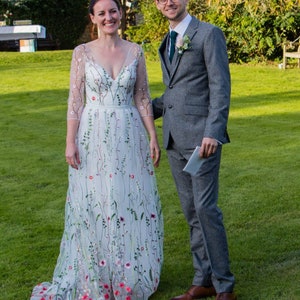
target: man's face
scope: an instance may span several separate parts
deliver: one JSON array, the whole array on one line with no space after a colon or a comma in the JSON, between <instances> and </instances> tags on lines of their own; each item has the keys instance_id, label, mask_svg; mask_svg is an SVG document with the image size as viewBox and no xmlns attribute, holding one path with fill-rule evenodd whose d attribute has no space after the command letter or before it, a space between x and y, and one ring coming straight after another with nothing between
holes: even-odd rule
<instances>
[{"instance_id":1,"label":"man's face","mask_svg":"<svg viewBox=\"0 0 300 300\"><path fill-rule=\"evenodd\" d=\"M187 14L187 10L186 9L188 2L188 0L155 0L156 5L157 7L161 12L170 22L172 24L175 26L181 21L182 21Z\"/></svg>"}]
</instances>

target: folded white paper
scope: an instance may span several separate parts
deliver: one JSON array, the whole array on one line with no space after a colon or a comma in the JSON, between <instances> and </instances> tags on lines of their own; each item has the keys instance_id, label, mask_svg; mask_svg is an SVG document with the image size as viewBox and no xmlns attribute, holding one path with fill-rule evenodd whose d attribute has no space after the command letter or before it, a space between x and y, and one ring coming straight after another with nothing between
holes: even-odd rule
<instances>
[{"instance_id":1,"label":"folded white paper","mask_svg":"<svg viewBox=\"0 0 300 300\"><path fill-rule=\"evenodd\" d=\"M199 154L200 146L197 146L193 152L190 158L184 168L183 171L187 172L191 175L193 176L196 175L196 174L205 160L204 158L201 158Z\"/></svg>"}]
</instances>

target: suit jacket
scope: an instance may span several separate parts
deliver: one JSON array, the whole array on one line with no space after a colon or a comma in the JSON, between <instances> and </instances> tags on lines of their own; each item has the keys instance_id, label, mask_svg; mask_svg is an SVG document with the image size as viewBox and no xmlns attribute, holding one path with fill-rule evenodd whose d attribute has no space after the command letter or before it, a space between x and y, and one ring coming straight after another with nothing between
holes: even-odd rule
<instances>
[{"instance_id":1,"label":"suit jacket","mask_svg":"<svg viewBox=\"0 0 300 300\"><path fill-rule=\"evenodd\" d=\"M211 137L216 139L222 143L229 143L229 138L227 131L227 125L230 101L230 76L227 51L225 39L223 33L218 27L198 20L193 17L185 33L191 39L190 48L186 50L180 55L176 49L171 65L168 58L167 46L169 38L169 34L166 35L159 49L159 53L163 75L163 81L166 87L164 94L160 97L153 100L153 109L155 119L163 115L163 144L166 149L169 144L171 135L177 145L182 149L193 149L196 145L200 145L203 137Z\"/></svg>"}]
</instances>

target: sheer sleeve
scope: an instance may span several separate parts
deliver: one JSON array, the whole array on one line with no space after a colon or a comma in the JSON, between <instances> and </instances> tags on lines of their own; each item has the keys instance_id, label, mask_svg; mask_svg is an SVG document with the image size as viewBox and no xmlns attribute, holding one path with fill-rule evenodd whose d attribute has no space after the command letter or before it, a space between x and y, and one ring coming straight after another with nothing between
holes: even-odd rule
<instances>
[{"instance_id":1,"label":"sheer sleeve","mask_svg":"<svg viewBox=\"0 0 300 300\"><path fill-rule=\"evenodd\" d=\"M85 52L84 45L80 45L74 49L72 57L71 67L70 74L70 85L68 101L68 105L67 118L68 120L72 119L76 120L80 120L81 114L82 113L85 101L84 102L85 96Z\"/></svg>"},{"instance_id":2,"label":"sheer sleeve","mask_svg":"<svg viewBox=\"0 0 300 300\"><path fill-rule=\"evenodd\" d=\"M135 86L134 93L134 101L137 108L141 116L141 117L152 116L153 116L152 104L151 101L148 82L148 77L146 67L145 59L143 51L141 47L139 47L138 56L137 73Z\"/></svg>"}]
</instances>

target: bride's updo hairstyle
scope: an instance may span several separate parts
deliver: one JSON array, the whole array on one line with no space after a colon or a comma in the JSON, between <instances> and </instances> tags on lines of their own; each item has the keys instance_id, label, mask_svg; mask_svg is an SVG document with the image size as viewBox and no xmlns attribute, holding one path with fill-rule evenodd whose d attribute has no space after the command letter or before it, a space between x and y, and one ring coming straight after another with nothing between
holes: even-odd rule
<instances>
[{"instance_id":1,"label":"bride's updo hairstyle","mask_svg":"<svg viewBox=\"0 0 300 300\"><path fill-rule=\"evenodd\" d=\"M91 0L89 6L89 13L92 15L94 15L94 6L98 1L102 1L100 0ZM116 3L114 4L116 4L119 11L121 11L121 5L119 1L120 0L110 0Z\"/></svg>"}]
</instances>

